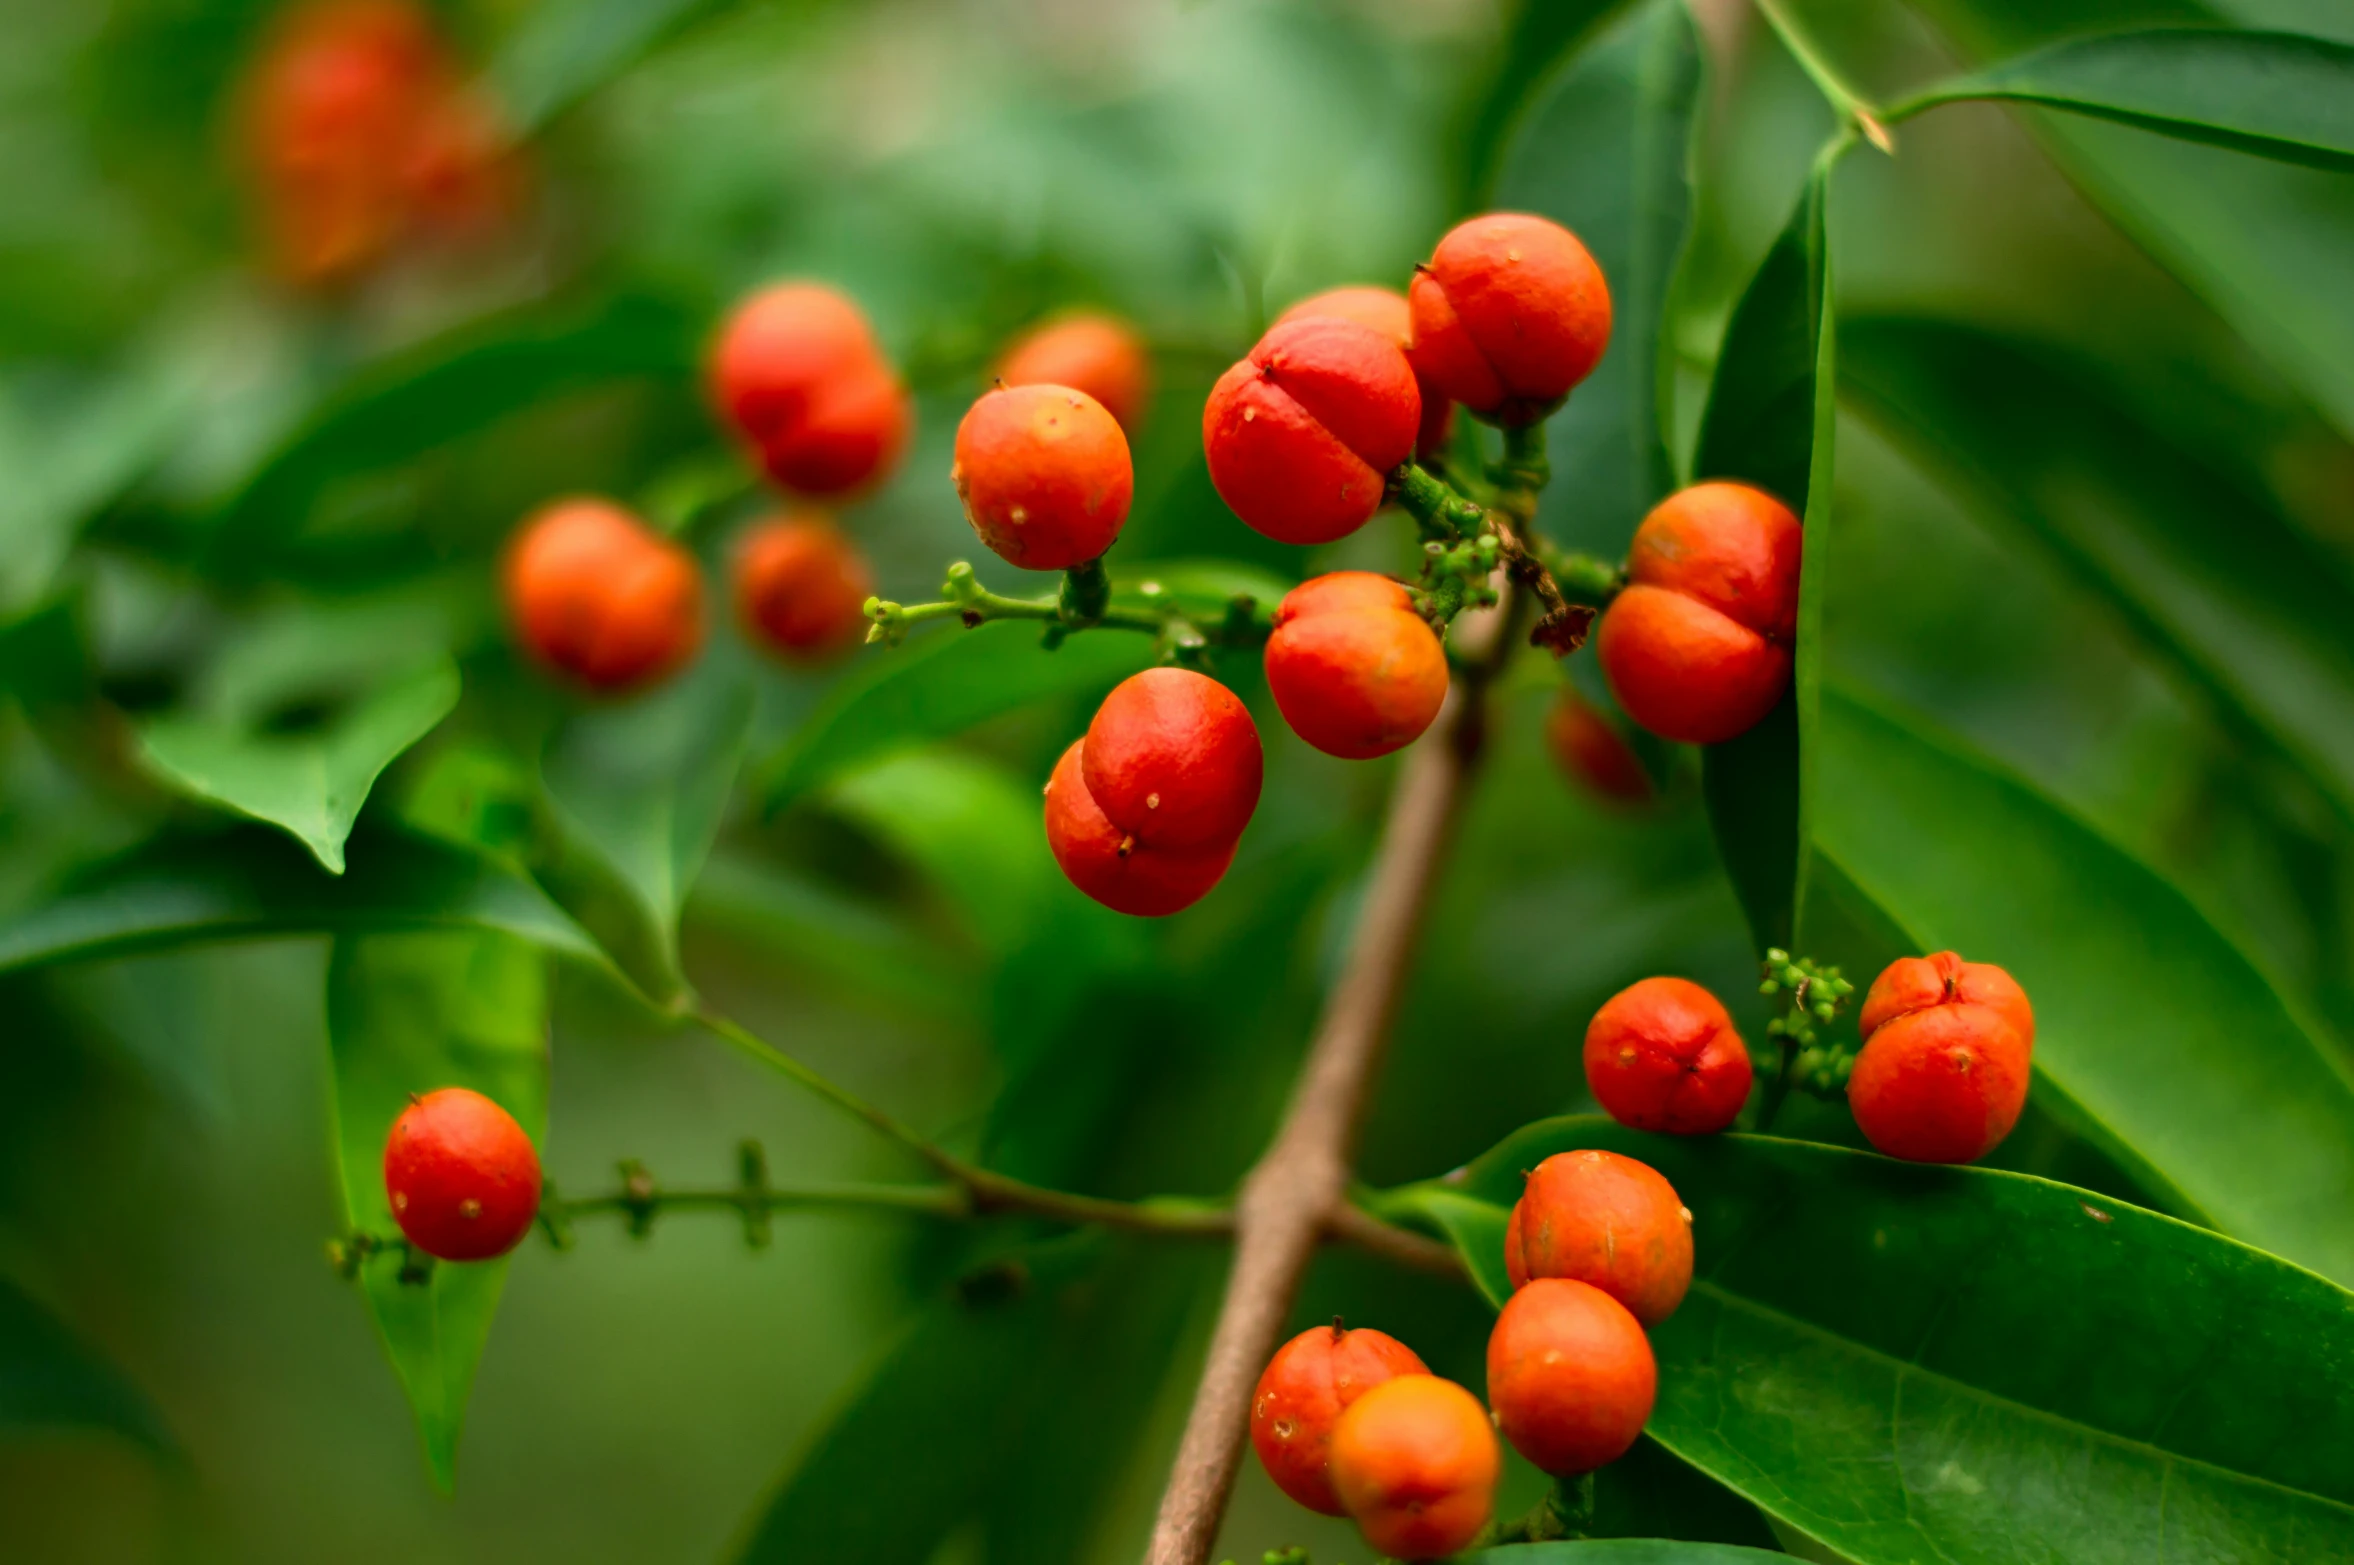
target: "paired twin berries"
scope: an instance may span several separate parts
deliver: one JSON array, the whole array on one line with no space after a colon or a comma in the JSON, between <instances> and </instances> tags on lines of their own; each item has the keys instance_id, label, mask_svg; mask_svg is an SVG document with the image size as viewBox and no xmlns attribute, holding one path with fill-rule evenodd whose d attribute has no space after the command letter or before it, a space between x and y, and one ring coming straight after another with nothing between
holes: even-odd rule
<instances>
[{"instance_id":1,"label":"paired twin berries","mask_svg":"<svg viewBox=\"0 0 2354 1565\"><path fill-rule=\"evenodd\" d=\"M1873 982L1859 1014L1862 1047L1846 1084L1850 1106L1867 1141L1887 1155L1917 1162L1968 1163L1982 1157L2007 1137L2026 1103L2035 1027L2027 995L2004 969L1943 953L1895 960ZM1680 1135L1714 1134L1731 1127L1752 1088L1752 1062L1723 1005L1703 987L1677 977L1646 978L1615 996L1596 1013L1585 1036L1584 1061L1589 1088L1607 1113L1632 1129Z\"/></svg>"},{"instance_id":2,"label":"paired twin berries","mask_svg":"<svg viewBox=\"0 0 2354 1565\"><path fill-rule=\"evenodd\" d=\"M1272 1479L1295 1501L1323 1513L1353 1517L1371 1547L1403 1560L1447 1556L1469 1545L1489 1520L1501 1465L1496 1430L1538 1468L1561 1478L1590 1472L1622 1457L1641 1433L1655 1403L1658 1368L1645 1330L1669 1318L1685 1296L1693 1271L1692 1216L1667 1180L1647 1164L1609 1152L1585 1149L1551 1156L1531 1172L1506 1228L1504 1262L1513 1291L1491 1332L1486 1361L1491 1416L1466 1389L1435 1377L1409 1348L1378 1331L1315 1327L1279 1349L1260 1379L1250 1411L1253 1445Z\"/></svg>"}]
</instances>

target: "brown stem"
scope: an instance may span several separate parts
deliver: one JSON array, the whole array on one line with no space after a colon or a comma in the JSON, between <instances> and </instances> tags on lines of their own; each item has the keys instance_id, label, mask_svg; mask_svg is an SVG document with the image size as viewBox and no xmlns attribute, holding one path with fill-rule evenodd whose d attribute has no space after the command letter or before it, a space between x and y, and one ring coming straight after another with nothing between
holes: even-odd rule
<instances>
[{"instance_id":1,"label":"brown stem","mask_svg":"<svg viewBox=\"0 0 2354 1565\"><path fill-rule=\"evenodd\" d=\"M1354 1143L1448 838L1479 750L1487 686L1516 639L1504 627L1516 599L1508 592L1505 607L1464 628L1465 640L1476 640L1477 662L1452 693L1433 728L1409 754L1394 789L1380 847L1345 968L1330 995L1282 1125L1244 1184L1236 1208L1236 1253L1213 1338L1154 1531L1148 1565L1205 1565L1238 1472L1252 1388L1276 1343L1320 1236L1349 1222L1346 1194Z\"/></svg>"}]
</instances>

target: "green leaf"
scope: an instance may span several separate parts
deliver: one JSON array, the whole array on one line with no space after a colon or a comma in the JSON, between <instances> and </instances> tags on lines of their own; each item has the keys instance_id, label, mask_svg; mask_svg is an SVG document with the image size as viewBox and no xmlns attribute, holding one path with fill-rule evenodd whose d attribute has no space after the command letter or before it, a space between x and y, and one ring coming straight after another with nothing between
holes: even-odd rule
<instances>
[{"instance_id":1,"label":"green leaf","mask_svg":"<svg viewBox=\"0 0 2354 1565\"><path fill-rule=\"evenodd\" d=\"M1526 1170L1553 1152L1598 1146L1657 1166L1694 1213L1695 1284L1680 1311L1653 1331L1661 1393L1648 1432L1675 1453L1777 1517L1865 1565L1936 1559L1958 1565L2061 1558L2078 1565L2170 1559L2338 1560L2354 1549L2354 1405L2338 1393L2354 1369L2354 1295L2291 1264L2172 1219L2029 1176L1982 1169L1925 1167L1819 1145L1745 1136L1650 1138L1595 1116L1530 1125L1448 1181L1396 1193L1401 1208L1439 1196L1506 1207Z\"/></svg>"},{"instance_id":2,"label":"green leaf","mask_svg":"<svg viewBox=\"0 0 2354 1565\"><path fill-rule=\"evenodd\" d=\"M2237 470L2238 455L2197 430L2161 427L2132 406L2108 378L2054 346L2016 341L1957 324L1890 318L1849 324L1842 347L1842 388L1862 411L1934 471L1950 477L1990 521L2018 523L2244 727L2263 737L2354 817L2354 581L2285 517L2255 478Z\"/></svg>"},{"instance_id":3,"label":"green leaf","mask_svg":"<svg viewBox=\"0 0 2354 1565\"><path fill-rule=\"evenodd\" d=\"M992 1475L1017 1454L1038 1361L1050 1352L1102 1259L1100 1241L1087 1237L1015 1255L983 1267L926 1309L831 1421L768 1504L736 1557L742 1565L926 1565L943 1538L983 1507Z\"/></svg>"},{"instance_id":4,"label":"green leaf","mask_svg":"<svg viewBox=\"0 0 2354 1565\"><path fill-rule=\"evenodd\" d=\"M544 761L543 778L561 842L537 873L556 899L604 944L618 967L658 1003L687 993L678 953L678 917L719 828L741 761L754 705L749 681L708 664L693 675L627 705L590 710L569 721Z\"/></svg>"},{"instance_id":5,"label":"green leaf","mask_svg":"<svg viewBox=\"0 0 2354 1565\"><path fill-rule=\"evenodd\" d=\"M2055 1088L2078 1121L2189 1215L2336 1279L2354 1283L2354 1085L2338 1057L2268 979L2181 891L2027 782L1888 707L1834 686L1823 699L1813 850L1837 880L1801 909L1800 944L1838 958L1843 940L1828 927L1855 921L1838 903L1851 899L1910 936L1913 950L1949 948L2007 967L2035 1003L2038 1093Z\"/></svg>"},{"instance_id":6,"label":"green leaf","mask_svg":"<svg viewBox=\"0 0 2354 1565\"><path fill-rule=\"evenodd\" d=\"M1459 1556L1456 1565L1770 1565L1790 1559L1785 1553L1718 1543L1679 1542L1660 1539L1603 1539L1500 1546Z\"/></svg>"},{"instance_id":7,"label":"green leaf","mask_svg":"<svg viewBox=\"0 0 2354 1565\"><path fill-rule=\"evenodd\" d=\"M1506 147L1558 65L1617 11L1623 0L1522 0L1511 15L1489 68L1467 105L1455 161L1454 208L1463 214L1495 204L1487 198Z\"/></svg>"},{"instance_id":8,"label":"green leaf","mask_svg":"<svg viewBox=\"0 0 2354 1565\"><path fill-rule=\"evenodd\" d=\"M473 928L508 933L550 952L605 966L600 949L529 880L485 857L434 839L388 828L362 828L347 845L348 874L333 878L277 831L237 828L194 836L166 836L92 868L47 902L0 927L0 972L190 944L294 935Z\"/></svg>"},{"instance_id":9,"label":"green leaf","mask_svg":"<svg viewBox=\"0 0 2354 1565\"><path fill-rule=\"evenodd\" d=\"M86 1429L117 1434L159 1457L177 1461L183 1456L178 1443L147 1396L116 1367L92 1351L63 1321L6 1277L0 1275L0 1436Z\"/></svg>"},{"instance_id":10,"label":"green leaf","mask_svg":"<svg viewBox=\"0 0 2354 1565\"><path fill-rule=\"evenodd\" d=\"M1794 673L1790 693L1762 722L1734 740L1704 751L1702 787L1719 847L1758 949L1789 945L1805 862L1799 850L1809 808L1806 746L1815 722L1821 620L1833 494L1836 360L1828 222L1829 183L1839 150L1836 145L1819 157L1791 218L1741 297L1729 324L1702 422L1695 462L1697 477L1737 479L1762 487L1800 512L1807 538Z\"/></svg>"},{"instance_id":11,"label":"green leaf","mask_svg":"<svg viewBox=\"0 0 2354 1565\"><path fill-rule=\"evenodd\" d=\"M1547 529L1588 549L1621 552L1642 516L1674 486L1662 403L1672 379L1662 371L1664 305L1691 216L1689 153L1703 73L1696 33L1682 0L1648 0L1596 36L1556 75L1524 117L1506 150L1492 205L1551 217L1573 229L1603 268L1613 296L1613 341L1600 366L1548 423L1548 446L1556 471L1578 480L1548 491Z\"/></svg>"},{"instance_id":12,"label":"green leaf","mask_svg":"<svg viewBox=\"0 0 2354 1565\"><path fill-rule=\"evenodd\" d=\"M769 813L781 810L831 778L895 753L964 732L993 717L1048 698L1098 696L1153 661L1151 637L1124 631L1095 631L1074 635L1053 652L1042 649L1038 624L997 620L968 631L947 628L920 635L901 648L870 648L791 738L759 767L757 791Z\"/></svg>"},{"instance_id":13,"label":"green leaf","mask_svg":"<svg viewBox=\"0 0 2354 1565\"><path fill-rule=\"evenodd\" d=\"M618 78L662 44L730 6L733 0L573 0L541 5L527 11L490 65L490 81L500 105L519 134L532 135L543 131L550 121Z\"/></svg>"},{"instance_id":14,"label":"green leaf","mask_svg":"<svg viewBox=\"0 0 2354 1565\"><path fill-rule=\"evenodd\" d=\"M331 874L344 873L344 843L382 769L441 722L459 700L460 680L456 665L444 659L384 686L315 731L281 737L201 714L174 714L146 722L138 732L145 764L166 782L189 796L280 826L305 845Z\"/></svg>"},{"instance_id":15,"label":"green leaf","mask_svg":"<svg viewBox=\"0 0 2354 1565\"><path fill-rule=\"evenodd\" d=\"M2354 46L2294 33L2201 28L2172 28L2072 40L1932 86L1889 111L1891 123L1943 102L2005 98L2110 120L2163 134L2322 169L2354 170Z\"/></svg>"},{"instance_id":16,"label":"green leaf","mask_svg":"<svg viewBox=\"0 0 2354 1565\"><path fill-rule=\"evenodd\" d=\"M546 957L530 945L503 934L435 933L338 938L330 960L327 996L336 1131L345 1218L355 1230L384 1238L398 1235L384 1184L384 1149L389 1130L412 1096L455 1085L481 1092L514 1115L536 1144L544 1143L549 1085ZM403 1281L404 1256L397 1247L365 1260L359 1277L372 1315L411 1404L434 1481L445 1491L452 1488L457 1445L469 1392L506 1276L509 1260L431 1264L424 1281Z\"/></svg>"},{"instance_id":17,"label":"green leaf","mask_svg":"<svg viewBox=\"0 0 2354 1565\"><path fill-rule=\"evenodd\" d=\"M986 948L1002 954L1023 946L1036 926L1059 874L1044 842L1040 794L999 765L977 756L937 749L903 754L841 777L824 789L823 800L830 811L854 822L916 868L939 890L963 923Z\"/></svg>"},{"instance_id":18,"label":"green leaf","mask_svg":"<svg viewBox=\"0 0 2354 1565\"><path fill-rule=\"evenodd\" d=\"M471 324L373 365L325 403L210 519L207 568L232 578L265 572L272 545L301 531L320 497L352 475L397 466L470 434L501 417L567 392L620 380L650 380L684 387L693 381L697 327L685 312L636 295L588 312L534 306Z\"/></svg>"}]
</instances>

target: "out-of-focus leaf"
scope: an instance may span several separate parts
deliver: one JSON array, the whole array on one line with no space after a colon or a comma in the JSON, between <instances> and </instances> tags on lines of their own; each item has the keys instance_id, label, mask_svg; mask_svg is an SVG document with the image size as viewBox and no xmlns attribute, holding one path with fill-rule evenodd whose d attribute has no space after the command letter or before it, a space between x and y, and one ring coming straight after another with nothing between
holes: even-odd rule
<instances>
[{"instance_id":1,"label":"out-of-focus leaf","mask_svg":"<svg viewBox=\"0 0 2354 1565\"><path fill-rule=\"evenodd\" d=\"M1045 843L1039 794L998 765L976 756L936 749L900 755L836 779L823 793L828 809L856 823L920 870L983 945L1002 954L1023 944L1035 927L1059 873Z\"/></svg>"},{"instance_id":2,"label":"out-of-focus leaf","mask_svg":"<svg viewBox=\"0 0 2354 1565\"><path fill-rule=\"evenodd\" d=\"M1617 9L1621 0L1522 0L1511 13L1488 70L1468 104L1455 159L1455 208L1466 213L1477 207L1494 179L1506 146L1558 64Z\"/></svg>"},{"instance_id":3,"label":"out-of-focus leaf","mask_svg":"<svg viewBox=\"0 0 2354 1565\"><path fill-rule=\"evenodd\" d=\"M2056 1088L2092 1134L2184 1212L2335 1279L2354 1282L2354 1085L2339 1059L2261 971L2178 889L2029 784L1888 708L1834 686L1823 696L1812 851L1834 874L1819 900L1811 886L1798 929L1803 948L1846 960L1844 931L1860 923L1841 900L1857 900L1926 951L1948 948L2007 967L2030 994L2037 1016L2035 1065L2040 1087Z\"/></svg>"},{"instance_id":4,"label":"out-of-focus leaf","mask_svg":"<svg viewBox=\"0 0 2354 1565\"><path fill-rule=\"evenodd\" d=\"M390 829L360 829L347 844L348 873L339 878L324 874L314 859L272 829L238 828L195 836L167 836L93 868L44 904L0 927L0 972L170 946L302 934L474 928L505 932L557 954L606 967L601 949L530 881L484 857L427 837Z\"/></svg>"},{"instance_id":5,"label":"out-of-focus leaf","mask_svg":"<svg viewBox=\"0 0 2354 1565\"><path fill-rule=\"evenodd\" d=\"M1766 1565L1789 1560L1786 1553L1719 1543L1670 1541L1662 1538L1563 1541L1501 1546L1459 1556L1459 1565Z\"/></svg>"},{"instance_id":6,"label":"out-of-focus leaf","mask_svg":"<svg viewBox=\"0 0 2354 1565\"><path fill-rule=\"evenodd\" d=\"M2202 28L2169 28L2072 40L1931 86L1890 111L1892 122L1938 104L1971 99L2007 99L2107 119L2163 134L2323 169L2354 170L2354 46L2294 33Z\"/></svg>"},{"instance_id":7,"label":"out-of-focus leaf","mask_svg":"<svg viewBox=\"0 0 2354 1565\"><path fill-rule=\"evenodd\" d=\"M1573 480L1549 488L1546 526L1558 536L1610 554L1622 551L1641 518L1673 485L1663 404L1662 315L1690 216L1689 146L1703 72L1694 26L1681 0L1647 0L1595 37L1548 84L1506 146L1492 205L1552 217L1578 234L1609 280L1613 310L1612 342L1601 364L1547 424L1548 447L1555 470Z\"/></svg>"},{"instance_id":8,"label":"out-of-focus leaf","mask_svg":"<svg viewBox=\"0 0 2354 1565\"><path fill-rule=\"evenodd\" d=\"M49 589L85 519L156 463L197 392L185 376L133 373L83 393L66 392L30 374L0 377L0 471L10 475L0 490L0 619L25 609Z\"/></svg>"},{"instance_id":9,"label":"out-of-focus leaf","mask_svg":"<svg viewBox=\"0 0 2354 1565\"><path fill-rule=\"evenodd\" d=\"M562 839L555 856L537 872L560 903L604 944L616 963L650 997L667 1002L687 992L676 941L679 914L718 829L737 774L752 713L752 687L739 674L707 665L694 675L628 705L592 711L573 718L551 748L544 765L544 781Z\"/></svg>"},{"instance_id":10,"label":"out-of-focus leaf","mask_svg":"<svg viewBox=\"0 0 2354 1565\"><path fill-rule=\"evenodd\" d=\"M527 12L490 66L490 83L510 123L522 134L534 134L569 108L616 79L666 41L733 4L735 0L571 0L537 6Z\"/></svg>"},{"instance_id":11,"label":"out-of-focus leaf","mask_svg":"<svg viewBox=\"0 0 2354 1565\"><path fill-rule=\"evenodd\" d=\"M2091 367L2053 348L2017 342L1957 324L1893 319L1849 323L1842 348L1842 387L1884 429L1962 487L1989 519L2014 521L2054 551L2085 587L2107 598L2144 639L2200 683L2229 714L2280 749L2350 816L2354 815L2354 587L2336 562L2288 521L2259 486L2237 479L2225 453L2202 450L2194 433L2156 428Z\"/></svg>"},{"instance_id":12,"label":"out-of-focus leaf","mask_svg":"<svg viewBox=\"0 0 2354 1565\"><path fill-rule=\"evenodd\" d=\"M982 1509L992 1475L1017 1455L1039 1363L1081 1309L1103 1260L1100 1241L1086 1238L1020 1253L984 1266L928 1307L829 1423L768 1504L736 1558L750 1565L926 1565L945 1536Z\"/></svg>"},{"instance_id":13,"label":"out-of-focus leaf","mask_svg":"<svg viewBox=\"0 0 2354 1565\"><path fill-rule=\"evenodd\" d=\"M390 1128L413 1096L454 1085L478 1091L510 1112L537 1144L544 1143L549 1084L546 957L530 945L505 934L435 933L338 938L330 961L327 1000L337 1142L345 1216L355 1230L385 1238L399 1233L385 1192L384 1151ZM423 1281L403 1281L404 1260L397 1247L362 1262L359 1283L416 1417L430 1471L439 1488L450 1490L466 1402L506 1277L507 1258L467 1263L432 1262Z\"/></svg>"},{"instance_id":14,"label":"out-of-focus leaf","mask_svg":"<svg viewBox=\"0 0 2354 1565\"><path fill-rule=\"evenodd\" d=\"M158 1456L178 1460L181 1454L176 1440L147 1396L115 1366L93 1352L73 1331L9 1279L0 1276L0 1435L49 1433L74 1429L118 1434Z\"/></svg>"},{"instance_id":15,"label":"out-of-focus leaf","mask_svg":"<svg viewBox=\"0 0 2354 1565\"><path fill-rule=\"evenodd\" d=\"M387 685L312 732L280 736L193 714L171 714L142 725L140 739L145 763L170 785L191 796L279 826L303 843L332 875L344 873L344 843L380 772L439 723L457 703L461 683L456 666L445 659Z\"/></svg>"},{"instance_id":16,"label":"out-of-focus leaf","mask_svg":"<svg viewBox=\"0 0 2354 1565\"><path fill-rule=\"evenodd\" d=\"M1695 465L1697 477L1737 479L1762 487L1802 514L1809 565L1802 571L1798 637L1791 689L1772 713L1745 734L1704 752L1702 786L1721 851L1758 947L1785 946L1790 941L1804 868L1800 848L1808 809L1808 750L1815 721L1827 532L1831 522L1835 403L1835 336L1827 210L1835 153L1819 158L1791 219L1749 283L1730 321L1701 427Z\"/></svg>"},{"instance_id":17,"label":"out-of-focus leaf","mask_svg":"<svg viewBox=\"0 0 2354 1565\"><path fill-rule=\"evenodd\" d=\"M970 630L926 629L898 648L871 648L784 746L760 763L756 788L768 812L775 813L834 776L882 757L967 731L988 719L1050 697L1099 693L1153 662L1152 638L1129 631L1099 630L1075 634L1050 653L1041 644L1042 625L1026 621L993 621ZM1204 622L1214 622L1235 598L1248 598L1265 611L1289 589L1283 579L1235 561L1175 561L1146 564L1116 574L1115 603L1174 602Z\"/></svg>"},{"instance_id":18,"label":"out-of-focus leaf","mask_svg":"<svg viewBox=\"0 0 2354 1565\"><path fill-rule=\"evenodd\" d=\"M967 1023L986 1006L985 990L975 957L925 934L909 922L817 882L722 854L713 857L699 876L686 910L688 919L703 929L752 945L787 970L862 1003L931 1020Z\"/></svg>"},{"instance_id":19,"label":"out-of-focus leaf","mask_svg":"<svg viewBox=\"0 0 2354 1565\"><path fill-rule=\"evenodd\" d=\"M1917 1166L1826 1146L1736 1135L1698 1139L1646 1136L1594 1116L1529 1125L1449 1181L1396 1193L1401 1210L1430 1199L1490 1205L1498 1219L1476 1231L1495 1254L1467 1253L1494 1300L1503 1215L1526 1170L1552 1153L1591 1146L1637 1157L1659 1168L1694 1214L1695 1280L1680 1311L1652 1331L1661 1384L1649 1434L1765 1510L1864 1565L1938 1559L1961 1565L2039 1558L2128 1563L2171 1558L2331 1561L2354 1549L2354 1408L2338 1392L2354 1365L2354 1296L2307 1271L2194 1227L2056 1183L1992 1170Z\"/></svg>"},{"instance_id":20,"label":"out-of-focus leaf","mask_svg":"<svg viewBox=\"0 0 2354 1565\"><path fill-rule=\"evenodd\" d=\"M211 519L207 564L219 574L250 574L265 567L272 542L300 531L318 497L339 480L413 459L507 415L564 393L615 381L648 380L685 386L693 377L697 325L678 308L633 295L588 313L534 307L477 323L420 345L366 371L313 415Z\"/></svg>"}]
</instances>

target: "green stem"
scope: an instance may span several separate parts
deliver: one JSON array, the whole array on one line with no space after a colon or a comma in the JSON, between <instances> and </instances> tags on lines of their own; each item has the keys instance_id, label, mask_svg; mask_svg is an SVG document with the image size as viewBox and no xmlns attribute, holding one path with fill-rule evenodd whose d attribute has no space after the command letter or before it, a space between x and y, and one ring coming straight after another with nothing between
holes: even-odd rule
<instances>
[{"instance_id":1,"label":"green stem","mask_svg":"<svg viewBox=\"0 0 2354 1565\"><path fill-rule=\"evenodd\" d=\"M1550 481L1551 473L1544 420L1505 427L1502 432L1502 458L1490 466L1490 476L1497 489L1497 506L1512 516L1524 532L1533 526L1541 492Z\"/></svg>"},{"instance_id":2,"label":"green stem","mask_svg":"<svg viewBox=\"0 0 2354 1565\"><path fill-rule=\"evenodd\" d=\"M941 601L908 605L877 598L868 599L864 609L871 623L868 642L897 645L911 625L956 618L969 629L994 620L1027 620L1048 624L1052 638L1090 629L1120 629L1153 635L1172 648L1261 645L1272 630L1271 620L1244 600L1236 600L1212 627L1196 626L1176 602L1113 605L1110 580L1100 559L1070 569L1058 594L1037 598L1013 598L990 591L980 583L970 563L960 561L949 567Z\"/></svg>"},{"instance_id":3,"label":"green stem","mask_svg":"<svg viewBox=\"0 0 2354 1565\"><path fill-rule=\"evenodd\" d=\"M730 1018L697 1001L687 1013L693 1021L754 1060L790 1078L810 1092L859 1119L885 1137L898 1144L959 1185L964 1185L965 1164L887 1113L788 1054L770 1045Z\"/></svg>"},{"instance_id":4,"label":"green stem","mask_svg":"<svg viewBox=\"0 0 2354 1565\"><path fill-rule=\"evenodd\" d=\"M1788 14L1781 0L1755 0L1760 11L1783 44L1844 124L1853 126L1881 152L1894 154L1894 141L1887 128L1888 117L1844 79Z\"/></svg>"},{"instance_id":5,"label":"green stem","mask_svg":"<svg viewBox=\"0 0 2354 1565\"><path fill-rule=\"evenodd\" d=\"M1475 534L1482 528L1485 513L1482 508L1424 467L1408 461L1388 476L1391 496L1415 518L1427 538L1440 543Z\"/></svg>"}]
</instances>

